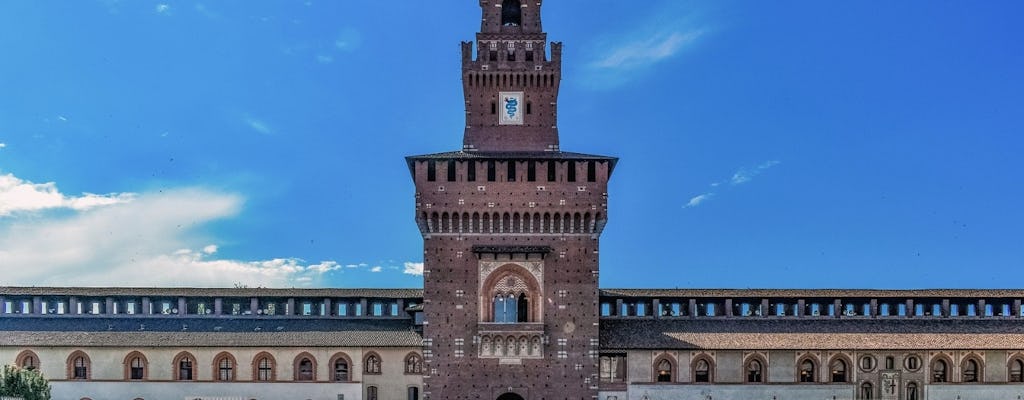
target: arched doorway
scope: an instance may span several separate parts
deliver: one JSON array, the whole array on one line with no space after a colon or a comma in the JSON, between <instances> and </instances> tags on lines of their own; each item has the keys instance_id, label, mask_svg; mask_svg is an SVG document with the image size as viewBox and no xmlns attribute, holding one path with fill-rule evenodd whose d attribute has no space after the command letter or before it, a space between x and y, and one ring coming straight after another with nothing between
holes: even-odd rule
<instances>
[{"instance_id":1,"label":"arched doorway","mask_svg":"<svg viewBox=\"0 0 1024 400\"><path fill-rule=\"evenodd\" d=\"M517 394L513 393L505 393L498 397L496 400L525 400L523 397Z\"/></svg>"}]
</instances>

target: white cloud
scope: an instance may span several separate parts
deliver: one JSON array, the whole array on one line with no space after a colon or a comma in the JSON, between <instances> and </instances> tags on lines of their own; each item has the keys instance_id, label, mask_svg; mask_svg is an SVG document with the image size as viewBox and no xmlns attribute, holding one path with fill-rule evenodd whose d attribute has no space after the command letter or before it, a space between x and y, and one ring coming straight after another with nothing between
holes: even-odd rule
<instances>
[{"instance_id":1,"label":"white cloud","mask_svg":"<svg viewBox=\"0 0 1024 400\"><path fill-rule=\"evenodd\" d=\"M685 46L691 44L704 34L704 30L694 30L687 32L660 32L645 38L621 44L607 52L607 56L591 63L592 67L599 69L606 69L629 70L648 66L675 55Z\"/></svg>"},{"instance_id":2,"label":"white cloud","mask_svg":"<svg viewBox=\"0 0 1024 400\"><path fill-rule=\"evenodd\" d=\"M262 134L268 135L273 133L273 130L263 121L255 118L247 117L243 120L250 128Z\"/></svg>"},{"instance_id":3,"label":"white cloud","mask_svg":"<svg viewBox=\"0 0 1024 400\"><path fill-rule=\"evenodd\" d=\"M170 10L170 6L167 4L162 4L162 3L155 6L155 11L158 13L162 14L166 14Z\"/></svg>"},{"instance_id":4,"label":"white cloud","mask_svg":"<svg viewBox=\"0 0 1024 400\"><path fill-rule=\"evenodd\" d=\"M689 201L684 207L688 208L697 206L708 200L715 195L713 193L707 193L692 197Z\"/></svg>"},{"instance_id":5,"label":"white cloud","mask_svg":"<svg viewBox=\"0 0 1024 400\"><path fill-rule=\"evenodd\" d=\"M0 266L31 266L31 268L4 268L4 284L16 285L143 286L170 286L229 287L236 283L257 287L288 287L317 285L328 274L341 268L338 263L329 260L312 265L296 258L280 258L252 261L213 258L219 248L203 236L201 229L205 224L236 215L240 211L243 200L239 196L194 188L164 190L160 192L112 196L87 195L73 198L61 194L53 183L31 184L9 174L0 176L0 204L7 210L36 210L58 207L70 209L71 213L25 215L21 213L10 214L0 229Z\"/></svg>"},{"instance_id":6,"label":"white cloud","mask_svg":"<svg viewBox=\"0 0 1024 400\"><path fill-rule=\"evenodd\" d=\"M6 147L7 145L4 143L0 142L0 149L2 149Z\"/></svg>"},{"instance_id":7,"label":"white cloud","mask_svg":"<svg viewBox=\"0 0 1024 400\"><path fill-rule=\"evenodd\" d=\"M332 63L335 59L331 56L321 54L316 56L316 59L319 63L326 64Z\"/></svg>"},{"instance_id":8,"label":"white cloud","mask_svg":"<svg viewBox=\"0 0 1024 400\"><path fill-rule=\"evenodd\" d=\"M375 266L370 269L370 272L375 272L373 273L380 272L381 272L383 268L380 266Z\"/></svg>"},{"instance_id":9,"label":"white cloud","mask_svg":"<svg viewBox=\"0 0 1024 400\"><path fill-rule=\"evenodd\" d=\"M423 276L424 263L420 262L404 262L404 268L403 273L406 274L418 276Z\"/></svg>"},{"instance_id":10,"label":"white cloud","mask_svg":"<svg viewBox=\"0 0 1024 400\"><path fill-rule=\"evenodd\" d=\"M779 161L775 160L771 160L761 164L752 169L742 168L734 174L730 179L730 183L733 185L739 185L748 182L755 177L760 174L765 170L779 164Z\"/></svg>"},{"instance_id":11,"label":"white cloud","mask_svg":"<svg viewBox=\"0 0 1024 400\"><path fill-rule=\"evenodd\" d=\"M357 31L351 28L347 28L342 30L336 38L334 42L335 48L340 51L352 51L359 47L361 43L361 34Z\"/></svg>"},{"instance_id":12,"label":"white cloud","mask_svg":"<svg viewBox=\"0 0 1024 400\"><path fill-rule=\"evenodd\" d=\"M8 216L18 212L27 212L61 208L77 210L86 210L98 207L131 202L136 194L128 193L115 193L103 195L85 193L81 196L67 196L61 193L53 182L38 184L20 179L11 174L0 175L0 217Z\"/></svg>"}]
</instances>

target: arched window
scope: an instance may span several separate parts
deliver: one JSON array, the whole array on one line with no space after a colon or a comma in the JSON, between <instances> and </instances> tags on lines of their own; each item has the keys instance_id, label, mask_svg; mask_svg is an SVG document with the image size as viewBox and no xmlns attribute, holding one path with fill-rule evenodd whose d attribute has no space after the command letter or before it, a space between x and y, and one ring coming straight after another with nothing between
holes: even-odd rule
<instances>
[{"instance_id":1,"label":"arched window","mask_svg":"<svg viewBox=\"0 0 1024 400\"><path fill-rule=\"evenodd\" d=\"M913 382L907 383L906 392L906 400L919 400L919 392L917 383Z\"/></svg>"},{"instance_id":2,"label":"arched window","mask_svg":"<svg viewBox=\"0 0 1024 400\"><path fill-rule=\"evenodd\" d=\"M964 363L962 367L962 382L969 383L975 383L981 381L980 366L979 362L972 358L968 358Z\"/></svg>"},{"instance_id":3,"label":"arched window","mask_svg":"<svg viewBox=\"0 0 1024 400\"><path fill-rule=\"evenodd\" d=\"M813 360L809 359L804 359L799 365L799 381L805 383L816 382L816 366Z\"/></svg>"},{"instance_id":4,"label":"arched window","mask_svg":"<svg viewBox=\"0 0 1024 400\"><path fill-rule=\"evenodd\" d=\"M147 378L148 361L142 353L137 351L133 351L126 356L124 360L125 375L125 379L130 380L143 380Z\"/></svg>"},{"instance_id":5,"label":"arched window","mask_svg":"<svg viewBox=\"0 0 1024 400\"><path fill-rule=\"evenodd\" d=\"M38 356L31 350L24 350L16 356L15 365L23 369L30 370L38 370L40 365Z\"/></svg>"},{"instance_id":6,"label":"arched window","mask_svg":"<svg viewBox=\"0 0 1024 400\"><path fill-rule=\"evenodd\" d=\"M693 365L693 382L700 383L709 383L713 382L712 363L705 357L698 357Z\"/></svg>"},{"instance_id":7,"label":"arched window","mask_svg":"<svg viewBox=\"0 0 1024 400\"><path fill-rule=\"evenodd\" d=\"M419 388L414 386L409 386L407 392L407 399L410 400L419 400Z\"/></svg>"},{"instance_id":8,"label":"arched window","mask_svg":"<svg viewBox=\"0 0 1024 400\"><path fill-rule=\"evenodd\" d=\"M421 357L416 353L411 353L405 357L405 374L422 374L423 370L423 361Z\"/></svg>"},{"instance_id":9,"label":"arched window","mask_svg":"<svg viewBox=\"0 0 1024 400\"><path fill-rule=\"evenodd\" d=\"M764 368L762 362L758 359L751 359L747 364L745 369L746 371L746 382L751 383L764 383L763 368Z\"/></svg>"},{"instance_id":10,"label":"arched window","mask_svg":"<svg viewBox=\"0 0 1024 400\"><path fill-rule=\"evenodd\" d=\"M932 383L942 383L948 381L948 366L947 362L941 359L936 359L932 364L931 372L932 378Z\"/></svg>"},{"instance_id":11,"label":"arched window","mask_svg":"<svg viewBox=\"0 0 1024 400\"><path fill-rule=\"evenodd\" d=\"M381 374L381 358L375 353L372 352L365 356L364 363L364 374Z\"/></svg>"},{"instance_id":12,"label":"arched window","mask_svg":"<svg viewBox=\"0 0 1024 400\"><path fill-rule=\"evenodd\" d=\"M235 371L236 361L232 355L223 351L215 357L213 366L215 369L215 379L218 381L235 381Z\"/></svg>"},{"instance_id":13,"label":"arched window","mask_svg":"<svg viewBox=\"0 0 1024 400\"><path fill-rule=\"evenodd\" d=\"M254 381L264 381L264 382L276 380L276 373L275 369L276 365L276 360L269 353L261 352L254 357L253 366Z\"/></svg>"},{"instance_id":14,"label":"arched window","mask_svg":"<svg viewBox=\"0 0 1024 400\"><path fill-rule=\"evenodd\" d=\"M186 352L178 355L175 359L174 365L175 369L175 380L191 381L195 379L195 358Z\"/></svg>"},{"instance_id":15,"label":"arched window","mask_svg":"<svg viewBox=\"0 0 1024 400\"><path fill-rule=\"evenodd\" d=\"M366 390L367 397L366 395L367 400L379 400L378 395L378 390L376 386L367 386Z\"/></svg>"},{"instance_id":16,"label":"arched window","mask_svg":"<svg viewBox=\"0 0 1024 400\"><path fill-rule=\"evenodd\" d=\"M1024 382L1024 361L1020 358L1016 358L1011 360L1008 368L1008 382Z\"/></svg>"},{"instance_id":17,"label":"arched window","mask_svg":"<svg viewBox=\"0 0 1024 400\"><path fill-rule=\"evenodd\" d=\"M81 351L75 351L69 356L67 361L68 369L68 379L83 380L87 380L91 378L90 371L91 367L91 363L88 355Z\"/></svg>"},{"instance_id":18,"label":"arched window","mask_svg":"<svg viewBox=\"0 0 1024 400\"><path fill-rule=\"evenodd\" d=\"M831 382L836 383L842 383L847 382L847 363L841 359L837 358L830 363Z\"/></svg>"},{"instance_id":19,"label":"arched window","mask_svg":"<svg viewBox=\"0 0 1024 400\"><path fill-rule=\"evenodd\" d=\"M665 358L662 358L656 362L656 382L673 382L673 366L671 361Z\"/></svg>"},{"instance_id":20,"label":"arched window","mask_svg":"<svg viewBox=\"0 0 1024 400\"><path fill-rule=\"evenodd\" d=\"M332 357L331 361L332 371L332 381L339 382L346 382L351 379L350 370L351 362L348 356L343 353L338 353Z\"/></svg>"},{"instance_id":21,"label":"arched window","mask_svg":"<svg viewBox=\"0 0 1024 400\"><path fill-rule=\"evenodd\" d=\"M873 385L869 382L863 382L860 387L860 400L872 400L874 393Z\"/></svg>"},{"instance_id":22,"label":"arched window","mask_svg":"<svg viewBox=\"0 0 1024 400\"><path fill-rule=\"evenodd\" d=\"M311 381L315 380L314 367L313 361L309 358L304 357L298 360L295 370L296 374L295 380L300 381Z\"/></svg>"},{"instance_id":23,"label":"arched window","mask_svg":"<svg viewBox=\"0 0 1024 400\"><path fill-rule=\"evenodd\" d=\"M498 268L486 275L482 286L485 295L490 297L491 301L481 308L481 322L507 323L538 322L536 318L541 314L539 297L540 289L535 277L527 270L521 266L513 264L508 264Z\"/></svg>"}]
</instances>

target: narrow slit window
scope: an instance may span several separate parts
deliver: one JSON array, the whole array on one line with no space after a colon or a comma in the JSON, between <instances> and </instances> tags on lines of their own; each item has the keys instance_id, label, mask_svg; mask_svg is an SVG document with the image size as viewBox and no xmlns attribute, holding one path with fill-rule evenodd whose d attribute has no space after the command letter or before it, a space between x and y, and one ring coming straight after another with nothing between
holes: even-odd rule
<instances>
[{"instance_id":1,"label":"narrow slit window","mask_svg":"<svg viewBox=\"0 0 1024 400\"><path fill-rule=\"evenodd\" d=\"M547 180L548 182L552 182L556 181L556 162L552 161L548 161L550 162L547 162Z\"/></svg>"},{"instance_id":2,"label":"narrow slit window","mask_svg":"<svg viewBox=\"0 0 1024 400\"><path fill-rule=\"evenodd\" d=\"M467 181L471 182L475 181L476 175L476 165L475 161L470 160L472 161L468 161L467 166Z\"/></svg>"},{"instance_id":3,"label":"narrow slit window","mask_svg":"<svg viewBox=\"0 0 1024 400\"><path fill-rule=\"evenodd\" d=\"M449 160L447 163L447 181L452 182L456 181L456 162L453 160Z\"/></svg>"},{"instance_id":4,"label":"narrow slit window","mask_svg":"<svg viewBox=\"0 0 1024 400\"><path fill-rule=\"evenodd\" d=\"M511 160L507 162L507 181L512 182L516 181L516 162Z\"/></svg>"},{"instance_id":5,"label":"narrow slit window","mask_svg":"<svg viewBox=\"0 0 1024 400\"><path fill-rule=\"evenodd\" d=\"M534 182L536 179L536 162L534 161L528 161L527 166L527 180L530 182Z\"/></svg>"},{"instance_id":6,"label":"narrow slit window","mask_svg":"<svg viewBox=\"0 0 1024 400\"><path fill-rule=\"evenodd\" d=\"M575 182L576 180L576 162L574 161L569 161L567 165L567 180L570 182Z\"/></svg>"},{"instance_id":7,"label":"narrow slit window","mask_svg":"<svg viewBox=\"0 0 1024 400\"><path fill-rule=\"evenodd\" d=\"M588 161L587 168L587 181L590 182L596 182L596 162L594 161Z\"/></svg>"},{"instance_id":8,"label":"narrow slit window","mask_svg":"<svg viewBox=\"0 0 1024 400\"><path fill-rule=\"evenodd\" d=\"M430 160L432 161L428 161L427 166L427 180L430 181L435 181L436 179L436 165L435 161Z\"/></svg>"},{"instance_id":9,"label":"narrow slit window","mask_svg":"<svg viewBox=\"0 0 1024 400\"><path fill-rule=\"evenodd\" d=\"M488 182L494 182L496 179L496 174L495 161L488 161L487 164L487 178Z\"/></svg>"}]
</instances>

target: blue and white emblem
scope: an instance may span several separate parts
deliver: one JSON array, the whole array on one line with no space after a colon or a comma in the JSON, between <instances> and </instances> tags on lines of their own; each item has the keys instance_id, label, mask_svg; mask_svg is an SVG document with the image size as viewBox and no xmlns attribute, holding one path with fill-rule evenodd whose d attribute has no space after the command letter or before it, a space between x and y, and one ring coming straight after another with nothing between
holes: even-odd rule
<instances>
[{"instance_id":1,"label":"blue and white emblem","mask_svg":"<svg viewBox=\"0 0 1024 400\"><path fill-rule=\"evenodd\" d=\"M499 95L500 100L499 125L523 125L523 92L500 92Z\"/></svg>"}]
</instances>

